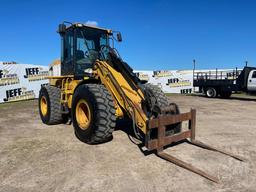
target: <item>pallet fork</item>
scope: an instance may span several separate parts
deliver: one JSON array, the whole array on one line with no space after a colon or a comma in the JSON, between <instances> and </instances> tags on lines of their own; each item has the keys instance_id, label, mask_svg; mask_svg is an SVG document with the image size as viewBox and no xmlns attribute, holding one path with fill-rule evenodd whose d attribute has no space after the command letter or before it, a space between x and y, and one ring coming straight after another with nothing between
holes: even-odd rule
<instances>
[{"instance_id":1,"label":"pallet fork","mask_svg":"<svg viewBox=\"0 0 256 192\"><path fill-rule=\"evenodd\" d=\"M240 161L244 161L244 158L221 149L205 144L195 139L196 117L196 110L192 108L190 112L176 115L168 115L164 114L172 109L169 106L161 110L164 115L160 115L156 118L148 121L148 125L149 129L157 128L158 130L157 138L155 139L146 138L145 146L150 150L156 150L156 155L166 160L179 166L195 173L212 181L216 183L220 182L218 178L207 173L197 168L190 164L178 159L171 155L164 152L164 146L184 140L186 140L191 144L205 149L221 153L227 155L236 159ZM171 136L166 136L165 132L166 130L166 126L182 122L184 121L189 121L188 130ZM191 140L187 140L188 138Z\"/></svg>"}]
</instances>

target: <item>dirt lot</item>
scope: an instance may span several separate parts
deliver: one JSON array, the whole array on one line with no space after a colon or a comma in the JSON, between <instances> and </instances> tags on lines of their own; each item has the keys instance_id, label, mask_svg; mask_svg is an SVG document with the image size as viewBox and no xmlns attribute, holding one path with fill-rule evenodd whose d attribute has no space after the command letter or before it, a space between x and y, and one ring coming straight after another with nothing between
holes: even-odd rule
<instances>
[{"instance_id":1,"label":"dirt lot","mask_svg":"<svg viewBox=\"0 0 256 192\"><path fill-rule=\"evenodd\" d=\"M110 142L99 145L88 145L81 142L74 136L72 125L47 126L42 124L38 114L37 101L30 101L0 105L0 191L32 191L62 191L147 191L217 191L221 192L228 191L256 191L256 100L230 99L232 100L210 99L201 97L183 96L173 96L169 98L180 105L182 113L193 107L197 109L197 138L205 142L230 151L246 158L247 162L240 162L224 155L191 146L187 142L165 150L181 159L217 176L221 180L221 184L216 184L197 175L158 158L153 154L145 156L137 146L131 142L124 131L118 130L114 132L114 139Z\"/></svg>"}]
</instances>

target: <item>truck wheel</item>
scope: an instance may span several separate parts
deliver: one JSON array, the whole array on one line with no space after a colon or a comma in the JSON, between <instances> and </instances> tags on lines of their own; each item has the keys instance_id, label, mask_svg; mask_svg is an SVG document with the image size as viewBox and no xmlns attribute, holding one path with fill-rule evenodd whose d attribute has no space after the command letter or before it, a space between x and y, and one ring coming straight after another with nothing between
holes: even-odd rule
<instances>
[{"instance_id":1,"label":"truck wheel","mask_svg":"<svg viewBox=\"0 0 256 192\"><path fill-rule=\"evenodd\" d=\"M112 133L114 130L116 123L115 108L112 96L109 92L103 85L95 84L83 84L78 87L74 94L72 104L72 108L71 112L73 125L75 134L79 140L89 144L93 144L102 143L108 141L112 138Z\"/></svg>"},{"instance_id":2,"label":"truck wheel","mask_svg":"<svg viewBox=\"0 0 256 192\"><path fill-rule=\"evenodd\" d=\"M61 111L61 106L60 101L61 95L61 91L59 88L51 86L42 86L39 93L39 111L42 122L48 125L58 124L63 123L65 119L62 114Z\"/></svg>"},{"instance_id":3,"label":"truck wheel","mask_svg":"<svg viewBox=\"0 0 256 192\"><path fill-rule=\"evenodd\" d=\"M168 98L158 86L154 85L147 83L149 84L144 84L146 90L147 89L148 89L152 91L157 100L158 104L160 108L166 107L171 105L173 109L171 112L171 114L180 114L179 108L178 108L177 104L169 102ZM171 125L167 127L166 131L166 135L172 135L181 131L181 123L176 123L178 124Z\"/></svg>"},{"instance_id":4,"label":"truck wheel","mask_svg":"<svg viewBox=\"0 0 256 192\"><path fill-rule=\"evenodd\" d=\"M213 98L217 97L217 92L215 88L211 87L210 87L208 88L207 88L205 93L208 98Z\"/></svg>"},{"instance_id":5,"label":"truck wheel","mask_svg":"<svg viewBox=\"0 0 256 192\"><path fill-rule=\"evenodd\" d=\"M221 92L220 93L220 97L222 98L226 98L226 99L230 97L232 93L231 91L223 91Z\"/></svg>"}]
</instances>

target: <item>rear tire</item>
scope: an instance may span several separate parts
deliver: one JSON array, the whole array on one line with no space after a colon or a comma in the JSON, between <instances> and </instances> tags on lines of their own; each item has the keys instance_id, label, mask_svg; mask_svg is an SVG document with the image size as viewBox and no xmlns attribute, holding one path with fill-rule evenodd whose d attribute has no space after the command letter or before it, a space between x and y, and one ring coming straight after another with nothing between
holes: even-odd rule
<instances>
[{"instance_id":1,"label":"rear tire","mask_svg":"<svg viewBox=\"0 0 256 192\"><path fill-rule=\"evenodd\" d=\"M112 96L107 89L103 85L95 84L83 84L78 87L75 92L73 97L71 114L72 116L72 120L75 133L78 139L85 143L92 144L102 143L108 141L112 138L112 133L114 130L116 123L115 108ZM82 114L86 114L86 116L80 115L79 110L82 110ZM81 102L84 103L84 107L80 108ZM86 119L86 121L83 120Z\"/></svg>"},{"instance_id":2,"label":"rear tire","mask_svg":"<svg viewBox=\"0 0 256 192\"><path fill-rule=\"evenodd\" d=\"M65 119L61 112L61 105L60 101L61 95L61 91L59 88L47 85L48 86L42 86L39 93L39 111L42 122L48 125L51 125L63 123Z\"/></svg>"},{"instance_id":3,"label":"rear tire","mask_svg":"<svg viewBox=\"0 0 256 192\"><path fill-rule=\"evenodd\" d=\"M175 115L180 113L179 107L174 103L170 103L167 96L165 94L158 86L154 85L148 83L148 84L143 85L145 86L145 89L148 89L152 91L157 100L157 102L160 108L163 108L168 106L172 106L173 110L172 109L171 114ZM166 131L166 135L172 135L180 132L181 130L181 123L176 123L178 124L172 124L174 125L167 126Z\"/></svg>"}]
</instances>

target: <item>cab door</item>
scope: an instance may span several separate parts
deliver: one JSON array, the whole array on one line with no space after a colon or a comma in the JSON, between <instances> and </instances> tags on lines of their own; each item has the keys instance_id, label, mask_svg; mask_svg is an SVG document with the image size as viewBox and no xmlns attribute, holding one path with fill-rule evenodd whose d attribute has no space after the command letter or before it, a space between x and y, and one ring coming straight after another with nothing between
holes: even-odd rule
<instances>
[{"instance_id":1,"label":"cab door","mask_svg":"<svg viewBox=\"0 0 256 192\"><path fill-rule=\"evenodd\" d=\"M248 91L256 91L256 70L251 70L253 71L250 71L248 78L247 87Z\"/></svg>"},{"instance_id":2,"label":"cab door","mask_svg":"<svg viewBox=\"0 0 256 192\"><path fill-rule=\"evenodd\" d=\"M61 75L73 75L74 73L74 34L73 29L68 29L64 35L62 37L62 42L61 40L62 45L61 46L62 50L61 51Z\"/></svg>"}]
</instances>

